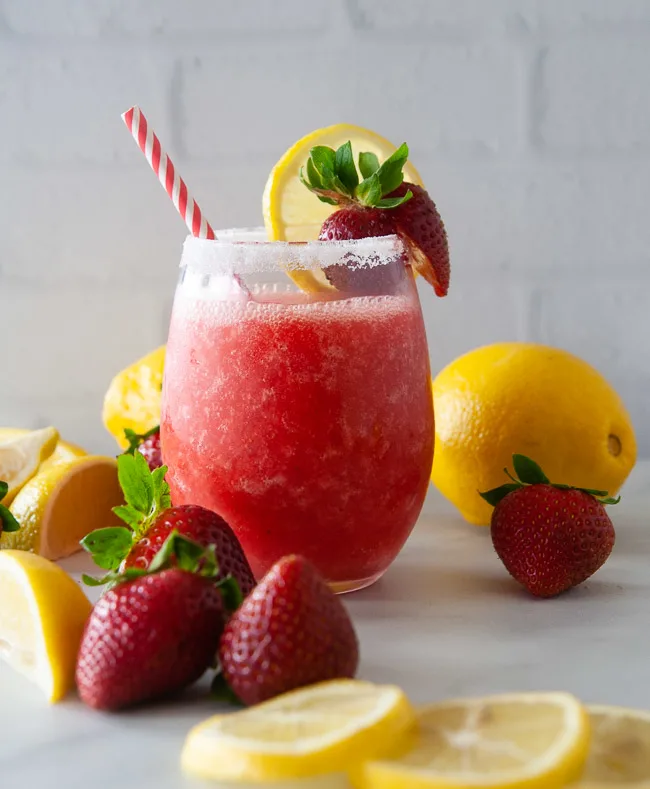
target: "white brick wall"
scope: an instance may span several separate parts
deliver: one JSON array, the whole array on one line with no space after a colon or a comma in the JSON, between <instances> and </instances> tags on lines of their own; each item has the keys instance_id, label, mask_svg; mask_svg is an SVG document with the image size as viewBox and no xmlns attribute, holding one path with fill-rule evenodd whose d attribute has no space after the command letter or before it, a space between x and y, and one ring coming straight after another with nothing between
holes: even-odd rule
<instances>
[{"instance_id":1,"label":"white brick wall","mask_svg":"<svg viewBox=\"0 0 650 789\"><path fill-rule=\"evenodd\" d=\"M633 415L643 454L650 456L650 91L650 0L184 0L0 0L0 329L3 377L0 389L0 423L58 424L70 437L101 451L113 448L98 420L102 396L113 371L163 340L184 230L119 120L121 111L140 102L177 161L209 217L218 226L258 224L261 192L270 166L291 141L315 127L342 120L369 126L398 142L405 139L448 225L453 259L452 291L444 302L422 290L434 370L475 345L497 340L524 339L555 343L579 354L600 368L622 393Z\"/></svg>"}]
</instances>

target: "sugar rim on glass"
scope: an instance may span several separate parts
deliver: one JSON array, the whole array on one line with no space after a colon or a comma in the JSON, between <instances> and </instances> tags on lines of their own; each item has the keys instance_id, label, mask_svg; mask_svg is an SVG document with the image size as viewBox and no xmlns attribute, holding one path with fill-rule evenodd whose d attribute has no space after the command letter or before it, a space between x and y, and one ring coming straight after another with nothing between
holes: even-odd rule
<instances>
[{"instance_id":1,"label":"sugar rim on glass","mask_svg":"<svg viewBox=\"0 0 650 789\"><path fill-rule=\"evenodd\" d=\"M227 240L228 234L242 231L222 231L223 237L212 240L186 236L179 266L208 274L244 274L288 270L315 270L336 265L343 265L353 269L370 268L398 261L405 253L404 242L396 235L368 238L346 241L321 241L299 242L271 241L239 241ZM256 234L256 229L250 228L247 233Z\"/></svg>"}]
</instances>

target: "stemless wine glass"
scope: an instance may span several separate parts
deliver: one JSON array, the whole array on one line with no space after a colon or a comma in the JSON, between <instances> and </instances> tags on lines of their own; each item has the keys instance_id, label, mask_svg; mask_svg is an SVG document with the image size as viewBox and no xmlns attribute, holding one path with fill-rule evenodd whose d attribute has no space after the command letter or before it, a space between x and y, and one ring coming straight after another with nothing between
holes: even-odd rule
<instances>
[{"instance_id":1,"label":"stemless wine glass","mask_svg":"<svg viewBox=\"0 0 650 789\"><path fill-rule=\"evenodd\" d=\"M234 529L258 578L281 556L300 553L313 562L336 592L364 588L380 577L399 553L421 510L429 480L433 454L434 424L428 352L419 299L405 248L396 236L341 242L299 243L240 241L232 234L219 240L186 239L167 346L161 428L162 447L174 504L199 504L220 514Z\"/></svg>"}]
</instances>

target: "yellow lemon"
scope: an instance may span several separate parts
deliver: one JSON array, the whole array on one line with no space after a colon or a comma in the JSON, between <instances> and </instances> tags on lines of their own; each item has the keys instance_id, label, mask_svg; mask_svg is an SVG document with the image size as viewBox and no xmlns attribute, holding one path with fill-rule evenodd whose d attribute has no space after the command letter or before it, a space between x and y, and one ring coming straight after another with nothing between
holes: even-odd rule
<instances>
[{"instance_id":1,"label":"yellow lemon","mask_svg":"<svg viewBox=\"0 0 650 789\"><path fill-rule=\"evenodd\" d=\"M583 768L589 747L590 729L588 715L579 702L570 695L561 693L529 693L450 701L418 710L419 734L414 747L399 759L371 761L364 765L361 784L366 789L514 789L558 789L579 776Z\"/></svg>"},{"instance_id":2,"label":"yellow lemon","mask_svg":"<svg viewBox=\"0 0 650 789\"><path fill-rule=\"evenodd\" d=\"M2 551L0 558L0 658L40 687L50 702L56 702L65 696L74 686L76 658L84 627L91 610L91 604L77 584L58 566L39 556L20 551Z\"/></svg>"},{"instance_id":3,"label":"yellow lemon","mask_svg":"<svg viewBox=\"0 0 650 789\"><path fill-rule=\"evenodd\" d=\"M0 549L15 549L34 552L52 560L60 559L80 550L79 541L87 534L95 529L120 523L111 510L125 501L118 481L116 459L108 457L86 455L39 471L20 491L9 508L21 527L18 531L0 534Z\"/></svg>"},{"instance_id":4,"label":"yellow lemon","mask_svg":"<svg viewBox=\"0 0 650 789\"><path fill-rule=\"evenodd\" d=\"M185 770L198 776L214 780L275 781L354 771L366 759L393 752L412 736L415 718L411 707L402 691L394 686L380 686L357 680L337 680L317 684L291 692L245 710L231 714L214 716L193 729L188 735L182 755L182 765Z\"/></svg>"},{"instance_id":5,"label":"yellow lemon","mask_svg":"<svg viewBox=\"0 0 650 789\"><path fill-rule=\"evenodd\" d=\"M40 468L45 468L63 461L65 462L74 458L85 456L87 453L84 449L77 445L59 438L55 448L51 455L43 461ZM24 436L32 431L22 428L0 427L0 444Z\"/></svg>"},{"instance_id":6,"label":"yellow lemon","mask_svg":"<svg viewBox=\"0 0 650 789\"><path fill-rule=\"evenodd\" d=\"M480 347L458 358L439 373L433 383L436 434L432 480L444 496L456 506L467 521L481 525L489 525L492 509L478 494L507 481L502 468L511 466L512 453L520 453L535 459L553 482L604 490L615 495L636 463L636 441L630 418L620 397L598 371L582 360L563 350L536 344L512 342Z\"/></svg>"},{"instance_id":7,"label":"yellow lemon","mask_svg":"<svg viewBox=\"0 0 650 789\"><path fill-rule=\"evenodd\" d=\"M59 438L58 432L52 427L39 430L29 431L23 435L8 440L0 444L0 479L8 484L8 491L3 500L5 506L9 505L26 482L34 476L45 459L51 456L55 449Z\"/></svg>"},{"instance_id":8,"label":"yellow lemon","mask_svg":"<svg viewBox=\"0 0 650 789\"><path fill-rule=\"evenodd\" d=\"M638 710L603 706L592 706L587 708L591 719L592 739L590 751L582 778L574 789L613 789L618 786L628 789L650 789L650 713Z\"/></svg>"},{"instance_id":9,"label":"yellow lemon","mask_svg":"<svg viewBox=\"0 0 650 789\"><path fill-rule=\"evenodd\" d=\"M122 371L114 377L104 398L103 419L105 427L115 438L120 447L124 449L129 445L124 436L124 429L129 428L141 435L160 423L163 372L165 357L165 346L161 346Z\"/></svg>"},{"instance_id":10,"label":"yellow lemon","mask_svg":"<svg viewBox=\"0 0 650 789\"><path fill-rule=\"evenodd\" d=\"M368 129L348 124L336 124L312 132L299 140L289 148L272 169L266 184L263 197L263 212L268 238L275 241L308 241L317 239L323 222L335 210L332 206L322 202L300 182L299 173L309 157L311 148L318 146L325 146L336 149L349 140L356 158L360 152L374 153L381 162L390 156L397 148L392 143ZM327 290L333 288L320 270L293 270L288 273L300 288L307 291ZM423 186L421 178L413 166L408 161L404 167L404 180Z\"/></svg>"}]
</instances>

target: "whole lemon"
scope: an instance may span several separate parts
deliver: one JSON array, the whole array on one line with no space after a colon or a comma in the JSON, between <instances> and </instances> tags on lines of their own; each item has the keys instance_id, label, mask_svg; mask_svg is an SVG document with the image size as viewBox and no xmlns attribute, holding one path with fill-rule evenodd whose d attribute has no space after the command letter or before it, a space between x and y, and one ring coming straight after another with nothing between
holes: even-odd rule
<instances>
[{"instance_id":1,"label":"whole lemon","mask_svg":"<svg viewBox=\"0 0 650 789\"><path fill-rule=\"evenodd\" d=\"M439 373L433 383L436 434L432 481L470 523L484 526L490 523L492 507L479 496L479 491L485 491L506 482L503 469L511 466L512 453L523 453L540 464L551 481L608 491L613 496L620 488L636 462L636 441L630 418L620 397L598 371L582 360L563 350L538 344L511 342L480 347L458 358Z\"/></svg>"}]
</instances>

